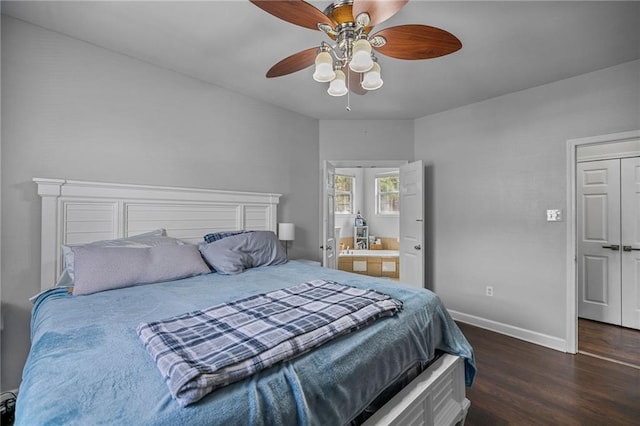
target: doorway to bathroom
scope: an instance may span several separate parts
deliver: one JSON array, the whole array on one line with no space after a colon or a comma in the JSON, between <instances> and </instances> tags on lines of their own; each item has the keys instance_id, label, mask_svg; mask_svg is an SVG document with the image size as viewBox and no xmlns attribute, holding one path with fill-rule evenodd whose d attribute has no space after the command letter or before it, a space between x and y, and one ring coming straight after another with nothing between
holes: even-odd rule
<instances>
[{"instance_id":1,"label":"doorway to bathroom","mask_svg":"<svg viewBox=\"0 0 640 426\"><path fill-rule=\"evenodd\" d=\"M422 162L392 161L325 161L323 165L321 194L323 210L321 232L323 266L336 268L363 274L397 279L415 286L424 287L424 253L422 249L424 238L424 168Z\"/></svg>"}]
</instances>

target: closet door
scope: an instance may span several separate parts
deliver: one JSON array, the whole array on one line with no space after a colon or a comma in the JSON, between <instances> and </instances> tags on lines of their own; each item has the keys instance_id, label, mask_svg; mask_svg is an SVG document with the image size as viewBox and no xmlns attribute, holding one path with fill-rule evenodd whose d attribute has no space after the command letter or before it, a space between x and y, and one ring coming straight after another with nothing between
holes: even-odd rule
<instances>
[{"instance_id":1,"label":"closet door","mask_svg":"<svg viewBox=\"0 0 640 426\"><path fill-rule=\"evenodd\" d=\"M622 206L621 213L622 233L622 326L640 329L640 158L621 159L621 174Z\"/></svg>"},{"instance_id":2,"label":"closet door","mask_svg":"<svg viewBox=\"0 0 640 426\"><path fill-rule=\"evenodd\" d=\"M579 317L620 325L621 321L621 292L620 201L620 159L577 163L577 188L578 192L577 213L578 255L578 309Z\"/></svg>"}]
</instances>

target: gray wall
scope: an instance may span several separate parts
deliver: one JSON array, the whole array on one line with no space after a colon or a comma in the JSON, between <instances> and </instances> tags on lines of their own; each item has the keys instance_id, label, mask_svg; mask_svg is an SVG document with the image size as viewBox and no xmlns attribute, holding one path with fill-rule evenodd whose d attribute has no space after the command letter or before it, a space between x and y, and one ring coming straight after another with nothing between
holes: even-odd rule
<instances>
[{"instance_id":1,"label":"gray wall","mask_svg":"<svg viewBox=\"0 0 640 426\"><path fill-rule=\"evenodd\" d=\"M412 160L414 156L414 120L320 120L319 130L320 160Z\"/></svg>"},{"instance_id":2,"label":"gray wall","mask_svg":"<svg viewBox=\"0 0 640 426\"><path fill-rule=\"evenodd\" d=\"M364 168L337 168L335 173L341 173L354 176L355 178L354 196L353 200L354 210L354 214L335 214L335 226L340 228L341 237L348 237L353 236L354 224L357 211L364 212L364 196L366 189L364 174Z\"/></svg>"},{"instance_id":3,"label":"gray wall","mask_svg":"<svg viewBox=\"0 0 640 426\"><path fill-rule=\"evenodd\" d=\"M48 177L146 184L277 192L282 194L278 220L296 223L296 240L289 251L292 257L316 258L318 243L318 121L243 96L128 57L3 16L2 27L2 235L2 313L4 317L2 336L2 390L17 387L29 345L30 297L39 291L40 203L32 177Z\"/></svg>"},{"instance_id":4,"label":"gray wall","mask_svg":"<svg viewBox=\"0 0 640 426\"><path fill-rule=\"evenodd\" d=\"M640 129L640 60L621 65L415 120L415 158L424 160L427 166L428 222L432 268L427 275L449 309L498 323L564 339L567 325L566 274L567 233L566 222L546 222L546 209L567 208L566 153L568 139ZM487 284L494 287L494 297L484 296Z\"/></svg>"},{"instance_id":5,"label":"gray wall","mask_svg":"<svg viewBox=\"0 0 640 426\"><path fill-rule=\"evenodd\" d=\"M365 197L365 207L366 217L368 222L370 235L378 237L395 238L399 238L399 215L376 215L376 197L375 180L378 174L393 172L399 173L399 168L367 168L364 175L366 188Z\"/></svg>"},{"instance_id":6,"label":"gray wall","mask_svg":"<svg viewBox=\"0 0 640 426\"><path fill-rule=\"evenodd\" d=\"M320 120L319 129L319 154L321 165L324 160L350 160L355 163L361 161L381 162L394 160L405 161L412 161L414 157L414 120ZM340 231L343 237L352 234L353 221L345 217L336 217L336 226L341 226L348 221L350 224ZM322 232L321 227L317 229L318 236ZM320 196L317 201L320 203ZM365 199L360 199L362 203Z\"/></svg>"},{"instance_id":7,"label":"gray wall","mask_svg":"<svg viewBox=\"0 0 640 426\"><path fill-rule=\"evenodd\" d=\"M335 172L355 176L354 201L354 214L335 214L335 226L341 228L341 237L348 237L353 235L354 228L355 212L360 211L362 215L366 220L369 227L369 234L378 237L399 237L399 216L384 216L375 214L375 179L378 174L390 172L398 172L398 168L385 168L381 167L371 168L337 168Z\"/></svg>"}]
</instances>

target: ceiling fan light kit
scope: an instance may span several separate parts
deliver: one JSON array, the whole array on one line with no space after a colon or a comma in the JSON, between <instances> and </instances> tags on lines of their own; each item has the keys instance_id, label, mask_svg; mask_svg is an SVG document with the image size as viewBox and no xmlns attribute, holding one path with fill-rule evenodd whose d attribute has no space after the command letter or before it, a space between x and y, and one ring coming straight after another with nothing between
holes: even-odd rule
<instances>
[{"instance_id":1,"label":"ceiling fan light kit","mask_svg":"<svg viewBox=\"0 0 640 426\"><path fill-rule=\"evenodd\" d=\"M332 40L332 44L322 41L314 56L314 49L307 49L292 55L274 65L267 73L268 78L281 76L296 72L315 64L313 79L322 83L329 83L328 94L332 96L343 96L350 91L360 95L372 90L382 87L381 68L373 51L396 59L428 59L446 55L461 49L462 43L453 35L442 29L419 24L403 25L387 28L370 35L371 30L377 25L395 15L409 0L335 0L323 12L303 0L249 0L254 4L269 13L290 23L323 32Z\"/></svg>"}]
</instances>

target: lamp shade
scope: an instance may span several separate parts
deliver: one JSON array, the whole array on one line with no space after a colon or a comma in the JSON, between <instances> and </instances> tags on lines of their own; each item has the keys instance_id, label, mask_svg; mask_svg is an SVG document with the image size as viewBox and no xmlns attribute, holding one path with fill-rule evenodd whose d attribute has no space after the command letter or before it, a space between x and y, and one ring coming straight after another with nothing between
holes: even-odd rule
<instances>
[{"instance_id":1,"label":"lamp shade","mask_svg":"<svg viewBox=\"0 0 640 426\"><path fill-rule=\"evenodd\" d=\"M348 89L345 82L346 77L344 73L340 70L335 70L336 78L330 82L330 85L327 91L329 95L334 96L342 96L348 93Z\"/></svg>"},{"instance_id":2,"label":"lamp shade","mask_svg":"<svg viewBox=\"0 0 640 426\"><path fill-rule=\"evenodd\" d=\"M379 88L383 85L383 81L381 78L381 69L378 63L374 61L373 67L369 71L365 73L361 85L364 89L369 90L375 90Z\"/></svg>"},{"instance_id":3,"label":"lamp shade","mask_svg":"<svg viewBox=\"0 0 640 426\"><path fill-rule=\"evenodd\" d=\"M316 56L315 63L316 68L313 77L315 81L322 82L329 82L335 78L335 73L333 69L333 59L331 55L327 52L322 51Z\"/></svg>"},{"instance_id":4,"label":"lamp shade","mask_svg":"<svg viewBox=\"0 0 640 426\"><path fill-rule=\"evenodd\" d=\"M295 238L295 224L291 223L279 223L278 234L279 240L284 241L293 241Z\"/></svg>"},{"instance_id":5,"label":"lamp shade","mask_svg":"<svg viewBox=\"0 0 640 426\"><path fill-rule=\"evenodd\" d=\"M370 43L365 39L360 39L355 41L353 45L353 53L352 58L349 64L349 68L353 71L361 73L370 70L374 64L371 58L371 51L372 49Z\"/></svg>"}]
</instances>

